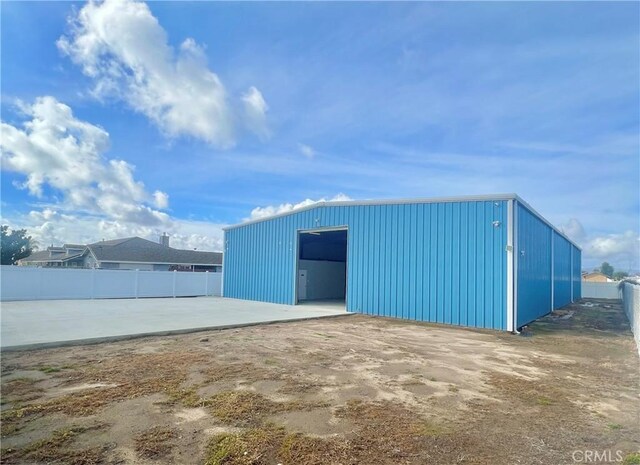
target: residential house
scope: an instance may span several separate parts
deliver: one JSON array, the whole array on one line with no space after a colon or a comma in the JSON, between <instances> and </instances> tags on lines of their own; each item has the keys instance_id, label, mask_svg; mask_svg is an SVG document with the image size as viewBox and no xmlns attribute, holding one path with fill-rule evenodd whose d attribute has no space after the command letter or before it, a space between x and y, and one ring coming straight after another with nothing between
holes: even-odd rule
<instances>
[{"instance_id":1,"label":"residential house","mask_svg":"<svg viewBox=\"0 0 640 465\"><path fill-rule=\"evenodd\" d=\"M60 267L109 269L113 270L134 269L153 271L207 271L218 272L222 271L222 253L192 250L176 249L169 246L169 236L165 234L160 239L160 243L153 242L139 237L132 237L98 242L86 245L70 244L65 244L61 247L49 247L44 251L38 251L18 261L18 265L25 266Z\"/></svg>"},{"instance_id":2,"label":"residential house","mask_svg":"<svg viewBox=\"0 0 640 465\"><path fill-rule=\"evenodd\" d=\"M613 280L602 273L600 272L595 271L593 272L583 272L582 275L582 280L588 282L613 282Z\"/></svg>"}]
</instances>

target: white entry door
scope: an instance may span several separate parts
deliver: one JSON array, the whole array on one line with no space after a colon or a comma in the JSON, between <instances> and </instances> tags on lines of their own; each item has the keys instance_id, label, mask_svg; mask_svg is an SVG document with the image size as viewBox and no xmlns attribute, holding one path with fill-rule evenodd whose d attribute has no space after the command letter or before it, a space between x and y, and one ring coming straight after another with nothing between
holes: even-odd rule
<instances>
[{"instance_id":1,"label":"white entry door","mask_svg":"<svg viewBox=\"0 0 640 465\"><path fill-rule=\"evenodd\" d=\"M298 270L298 301L302 300L306 300L307 296L307 270Z\"/></svg>"}]
</instances>

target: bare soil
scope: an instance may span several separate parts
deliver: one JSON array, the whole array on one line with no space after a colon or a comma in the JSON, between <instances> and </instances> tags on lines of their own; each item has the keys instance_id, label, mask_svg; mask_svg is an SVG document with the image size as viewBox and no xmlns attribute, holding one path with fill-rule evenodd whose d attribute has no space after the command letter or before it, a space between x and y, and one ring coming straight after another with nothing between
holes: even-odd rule
<instances>
[{"instance_id":1,"label":"bare soil","mask_svg":"<svg viewBox=\"0 0 640 465\"><path fill-rule=\"evenodd\" d=\"M559 310L530 326L521 336L358 315L333 318L67 348L5 353L2 357L2 463L119 464L456 464L575 464L574 451L610 451L614 458L620 455L631 463L640 447L640 363L626 318L617 302L589 300Z\"/></svg>"}]
</instances>

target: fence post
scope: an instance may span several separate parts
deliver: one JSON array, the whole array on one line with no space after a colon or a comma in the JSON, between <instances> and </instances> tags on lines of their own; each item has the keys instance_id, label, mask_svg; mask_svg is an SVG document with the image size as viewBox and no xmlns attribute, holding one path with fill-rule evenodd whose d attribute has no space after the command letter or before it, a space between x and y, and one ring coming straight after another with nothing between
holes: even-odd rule
<instances>
[{"instance_id":1,"label":"fence post","mask_svg":"<svg viewBox=\"0 0 640 465\"><path fill-rule=\"evenodd\" d=\"M38 299L40 300L42 299L43 289L43 283L44 279L43 277L44 269L43 267L39 267L38 280Z\"/></svg>"},{"instance_id":2,"label":"fence post","mask_svg":"<svg viewBox=\"0 0 640 465\"><path fill-rule=\"evenodd\" d=\"M205 296L208 296L208 286L209 274L209 270L205 271Z\"/></svg>"},{"instance_id":3,"label":"fence post","mask_svg":"<svg viewBox=\"0 0 640 465\"><path fill-rule=\"evenodd\" d=\"M138 299L139 289L139 269L136 269L135 272L135 298Z\"/></svg>"},{"instance_id":4,"label":"fence post","mask_svg":"<svg viewBox=\"0 0 640 465\"><path fill-rule=\"evenodd\" d=\"M91 299L93 300L95 297L95 268L94 266L91 270Z\"/></svg>"},{"instance_id":5,"label":"fence post","mask_svg":"<svg viewBox=\"0 0 640 465\"><path fill-rule=\"evenodd\" d=\"M174 270L173 273L173 298L176 298L176 276L177 270Z\"/></svg>"}]
</instances>

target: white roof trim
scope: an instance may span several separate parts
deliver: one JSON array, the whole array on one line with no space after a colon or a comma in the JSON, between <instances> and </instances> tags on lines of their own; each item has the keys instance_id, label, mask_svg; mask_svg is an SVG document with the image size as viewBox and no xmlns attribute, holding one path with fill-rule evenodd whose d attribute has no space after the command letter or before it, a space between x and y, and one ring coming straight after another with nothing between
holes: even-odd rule
<instances>
[{"instance_id":1,"label":"white roof trim","mask_svg":"<svg viewBox=\"0 0 640 465\"><path fill-rule=\"evenodd\" d=\"M224 227L223 231L234 229L298 213L320 207L329 206L350 206L373 205L390 205L427 203L469 202L474 201L515 200L520 203L532 213L578 249L582 250L580 246L573 241L565 234L557 228L519 196L514 193L509 193L505 194L481 195L460 196L435 198L417 198L395 199L369 200L337 201L322 201L303 207L271 216Z\"/></svg>"}]
</instances>

